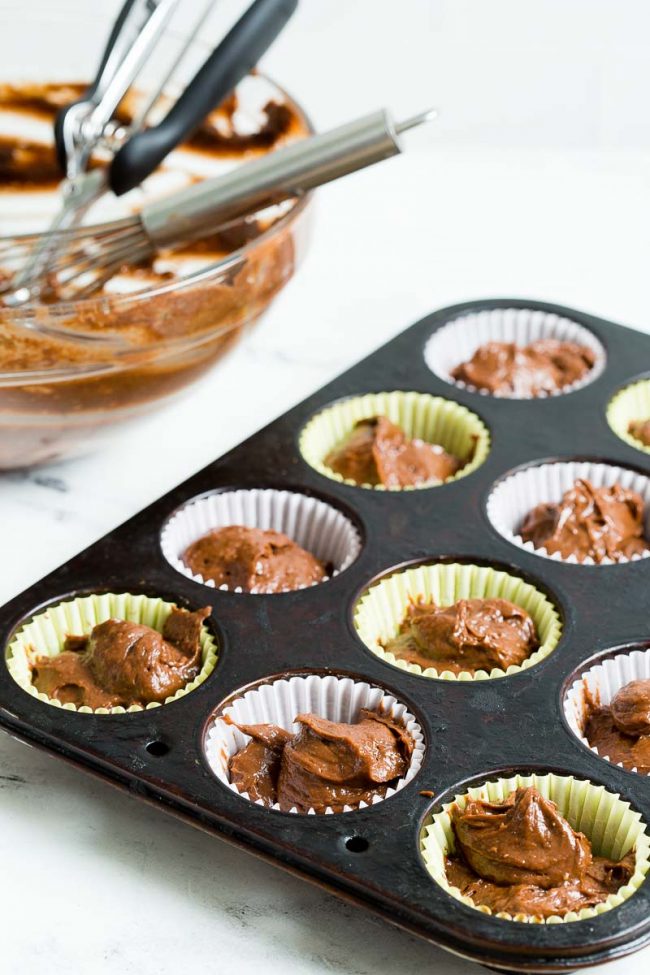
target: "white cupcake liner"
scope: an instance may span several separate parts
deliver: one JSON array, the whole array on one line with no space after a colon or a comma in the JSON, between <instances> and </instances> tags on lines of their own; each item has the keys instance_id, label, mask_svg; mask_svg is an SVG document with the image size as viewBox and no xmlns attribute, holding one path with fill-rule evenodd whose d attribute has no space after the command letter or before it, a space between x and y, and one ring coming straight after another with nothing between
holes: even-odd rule
<instances>
[{"instance_id":1,"label":"white cupcake liner","mask_svg":"<svg viewBox=\"0 0 650 975\"><path fill-rule=\"evenodd\" d=\"M443 805L441 811L427 817L421 833L421 852L429 875L452 897L484 914L494 914L487 905L478 905L447 881L445 855L455 851L455 837L450 814L451 807L455 804L464 809L469 797L490 802L503 802L510 793L520 787L534 787L546 798L554 802L573 828L584 833L591 842L594 853L618 861L631 850L635 850L635 871L629 882L597 905L546 918L521 914L513 915L499 911L495 916L511 922L538 924L561 924L592 918L618 906L634 894L643 883L649 868L650 841L646 825L639 814L616 793L610 792L603 786L569 776L549 773L527 775L515 774L510 777L491 780L480 786L470 788Z\"/></svg>"},{"instance_id":2,"label":"white cupcake liner","mask_svg":"<svg viewBox=\"0 0 650 975\"><path fill-rule=\"evenodd\" d=\"M246 691L222 712L234 721L243 724L271 723L297 733L299 726L294 720L298 714L312 713L332 721L354 723L363 708L381 712L401 721L414 742L414 749L407 773L392 787L388 788L384 796L375 796L372 801L374 805L393 795L411 781L420 769L424 753L424 740L420 725L404 705L381 688L347 677L309 675L281 678ZM234 792L253 802L247 792L240 792L236 785L230 782L228 768L229 759L239 752L251 739L218 716L210 726L205 739L205 755L212 771L220 781ZM362 802L357 806L345 806L343 811L347 812L368 807L368 803ZM289 812L300 814L294 806ZM278 803L269 808L280 810ZM307 814L317 814L313 807ZM328 807L325 814L330 814L334 811ZM260 799L255 803L264 806Z\"/></svg>"},{"instance_id":3,"label":"white cupcake liner","mask_svg":"<svg viewBox=\"0 0 650 975\"><path fill-rule=\"evenodd\" d=\"M239 489L212 493L190 501L171 516L161 532L161 545L164 556L177 571L196 582L215 588L214 581L192 573L182 560L182 555L189 545L213 529L235 525L282 532L321 561L334 566L334 576L349 567L358 556L361 548L361 540L355 526L342 512L321 500L291 491L271 489ZM220 585L219 590L228 591L228 585ZM236 587L233 592L242 592L241 587Z\"/></svg>"},{"instance_id":4,"label":"white cupcake liner","mask_svg":"<svg viewBox=\"0 0 650 975\"><path fill-rule=\"evenodd\" d=\"M649 553L634 556L630 559L622 558L616 561L607 558L597 564L590 556L581 562L572 555L566 559L557 553L549 554L544 547L536 548L531 541L524 542L519 532L525 517L537 505L546 502L555 503L561 501L563 493L573 487L576 480L587 479L596 487L607 487L617 483L640 494L645 504L645 526L646 537L650 538L650 478L635 471L610 464L585 461L566 461L549 463L525 468L506 477L496 485L489 496L487 503L487 514L494 528L510 542L527 551L546 558L571 564L604 566L629 562L647 558Z\"/></svg>"},{"instance_id":5,"label":"white cupcake liner","mask_svg":"<svg viewBox=\"0 0 650 975\"><path fill-rule=\"evenodd\" d=\"M556 314L534 309L498 308L464 314L438 329L425 344L424 355L427 366L438 376L450 384L487 396L494 395L501 398L518 399L543 398L569 393L590 383L602 373L606 362L605 348L592 332L574 321ZM452 371L462 363L469 361L479 347L489 342L513 342L519 345L526 345L542 339L554 339L585 345L594 352L596 358L593 368L581 379L550 394L520 397L507 393L494 394L452 378Z\"/></svg>"},{"instance_id":6,"label":"white cupcake liner","mask_svg":"<svg viewBox=\"0 0 650 975\"><path fill-rule=\"evenodd\" d=\"M566 693L563 706L565 715L570 728L579 740L595 754L604 760L623 768L622 762L615 763L606 755L600 753L597 747L590 745L584 734L584 729L588 715L590 701L599 706L608 706L614 696L620 689L631 681L650 679L650 649L643 650L639 649L617 655L593 666L574 682ZM635 773L637 769L625 769Z\"/></svg>"}]
</instances>

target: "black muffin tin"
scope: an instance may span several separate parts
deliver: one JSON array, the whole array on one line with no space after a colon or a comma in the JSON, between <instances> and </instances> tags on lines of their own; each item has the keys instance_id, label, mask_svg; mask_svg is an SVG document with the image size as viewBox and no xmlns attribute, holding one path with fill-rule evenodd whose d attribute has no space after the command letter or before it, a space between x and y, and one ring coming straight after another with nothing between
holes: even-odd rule
<instances>
[{"instance_id":1,"label":"black muffin tin","mask_svg":"<svg viewBox=\"0 0 650 975\"><path fill-rule=\"evenodd\" d=\"M561 306L502 298L457 305L429 315L292 410L188 480L5 605L0 611L0 636L6 643L20 623L48 604L91 591L143 592L194 608L210 603L214 612L207 622L220 642L219 662L205 683L173 704L143 712L103 716L65 711L31 697L0 667L0 724L13 735L48 750L203 829L219 835L451 951L490 966L515 971L562 972L620 957L650 942L650 879L622 905L593 919L557 925L529 925L486 916L451 898L427 873L419 851L420 826L427 815L468 785L515 771L554 771L601 783L624 798L650 823L650 779L608 764L584 747L568 729L562 711L563 688L598 654L619 647L646 645L650 632L650 559L605 568L557 563L511 545L492 528L485 514L486 498L495 481L512 468L548 458L605 460L650 474L650 457L619 439L608 426L604 411L614 392L650 366L650 337ZM250 803L220 784L203 759L202 744L206 723L222 701L255 681L288 672L349 674L386 688L414 712L426 736L423 768L401 792L371 808L333 815L308 816L280 813ZM373 580L402 565L433 560L487 563L515 572L549 594L564 619L560 646L537 666L503 679L469 682L426 679L396 669L372 654L355 634L351 616L358 597ZM177 573L162 556L158 537L164 520L180 505L206 491L235 487L280 487L315 495L342 509L359 526L363 543L359 559L338 577L310 589L278 595L248 595L211 590ZM316 412L341 397L395 389L433 393L464 404L482 418L492 433L489 458L473 474L437 488L403 492L380 492L348 486L322 476L304 461L297 446L301 429ZM607 367L595 381L572 393L542 400L514 401L478 395L446 383L431 372L423 359L423 346L434 330L463 313L492 308L531 308L565 315L593 331L607 349Z\"/></svg>"}]
</instances>

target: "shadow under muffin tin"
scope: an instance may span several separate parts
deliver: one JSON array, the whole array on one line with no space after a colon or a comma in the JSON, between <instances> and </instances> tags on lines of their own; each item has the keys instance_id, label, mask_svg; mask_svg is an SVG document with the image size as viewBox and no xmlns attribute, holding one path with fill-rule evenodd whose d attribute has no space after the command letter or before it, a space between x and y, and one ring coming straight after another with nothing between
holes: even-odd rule
<instances>
[{"instance_id":1,"label":"shadow under muffin tin","mask_svg":"<svg viewBox=\"0 0 650 975\"><path fill-rule=\"evenodd\" d=\"M452 798L486 782L520 773L555 773L606 787L650 823L650 780L604 761L583 745L565 721L563 704L566 687L595 655L648 640L650 559L608 566L590 566L545 559L508 541L489 523L485 505L495 483L514 470L544 462L589 459L650 475L650 457L616 435L605 418L614 393L635 381L650 358L650 337L566 308L521 300L497 299L448 307L423 319L292 410L176 488L1 608L0 627L5 648L21 625L49 605L92 592L145 593L194 609L210 603L214 612L205 622L220 649L216 666L203 683L168 706L122 714L80 713L54 707L24 692L5 667L0 668L0 724L13 735L55 753L202 828L250 850L449 950L503 970L563 972L619 957L650 942L650 881L617 907L586 921L529 925L488 916L451 897L428 873L421 849L422 828ZM425 737L421 768L397 793L371 807L327 815L294 815L262 807L235 793L212 772L205 756L205 739L214 717L248 688L287 675L332 674L367 683L395 697L415 718ZM558 647L538 664L497 680L442 680L400 670L370 651L355 632L354 609L371 584L403 567L425 563L456 563L490 567L521 578L547 596L562 620ZM212 589L176 571L162 554L160 532L174 511L208 491L275 487L312 496L341 511L358 530L362 546L355 561L325 584L278 595L250 595ZM303 429L319 412L345 398L392 390L424 392L454 402L476 414L490 432L490 449L482 463L466 476L428 490L370 491L327 478L305 461L298 446ZM590 331L607 351L602 373L576 391L537 400L500 399L450 385L428 368L423 351L434 332L465 314L501 309L527 309L565 317Z\"/></svg>"}]
</instances>

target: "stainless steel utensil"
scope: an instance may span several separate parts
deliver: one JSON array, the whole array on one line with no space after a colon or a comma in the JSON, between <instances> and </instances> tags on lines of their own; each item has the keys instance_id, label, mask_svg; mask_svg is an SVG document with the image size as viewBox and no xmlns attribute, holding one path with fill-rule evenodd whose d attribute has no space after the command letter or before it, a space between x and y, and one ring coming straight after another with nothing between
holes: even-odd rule
<instances>
[{"instance_id":1,"label":"stainless steel utensil","mask_svg":"<svg viewBox=\"0 0 650 975\"><path fill-rule=\"evenodd\" d=\"M56 120L55 138L59 160L67 176L62 185L63 205L48 231L37 241L21 270L5 288L5 303L14 307L37 298L41 281L49 276L60 231L77 226L92 204L109 189L119 196L140 184L179 143L186 139L252 69L294 13L298 0L255 0L205 62L160 123L149 125L150 113L213 6L214 0L204 6L168 70L127 130L112 122L117 106L134 83L180 0L126 0L111 32L95 81L79 101L63 109ZM105 167L86 172L93 151L100 147L114 157Z\"/></svg>"},{"instance_id":2,"label":"stainless steel utensil","mask_svg":"<svg viewBox=\"0 0 650 975\"><path fill-rule=\"evenodd\" d=\"M313 188L392 156L402 151L398 137L404 132L434 118L437 112L429 110L395 125L386 110L381 110L327 132L299 141L246 164L221 177L209 179L146 206L135 216L97 226L58 232L55 240L56 257L49 270L57 291L65 301L86 297L96 291L126 263L135 264L148 260L156 251L202 238L246 215L302 194Z\"/></svg>"}]
</instances>

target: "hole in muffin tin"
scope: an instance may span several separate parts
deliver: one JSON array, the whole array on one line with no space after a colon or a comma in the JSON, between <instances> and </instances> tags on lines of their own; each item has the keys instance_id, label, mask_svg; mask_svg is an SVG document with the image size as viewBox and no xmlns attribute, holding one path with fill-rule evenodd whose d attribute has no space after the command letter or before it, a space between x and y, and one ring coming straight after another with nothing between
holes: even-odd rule
<instances>
[{"instance_id":1,"label":"hole in muffin tin","mask_svg":"<svg viewBox=\"0 0 650 975\"><path fill-rule=\"evenodd\" d=\"M190 499L176 509L164 522L160 536L161 549L166 559L173 568L186 577L207 587L240 595L261 595L253 589L244 592L241 587L217 586L213 581L194 574L182 560L182 555L189 545L214 529L238 525L282 532L326 565L333 567L332 573L317 583L266 595L279 595L325 583L350 567L358 558L362 551L365 532L358 516L347 507L327 497L300 489L278 489L271 487L242 488L226 487L206 492Z\"/></svg>"},{"instance_id":2,"label":"hole in muffin tin","mask_svg":"<svg viewBox=\"0 0 650 975\"><path fill-rule=\"evenodd\" d=\"M344 397L323 407L306 422L299 434L298 445L301 454L306 463L326 478L363 490L372 490L391 494L402 491L429 490L450 484L474 472L487 458L490 448L490 432L488 426L479 415L453 400L414 391L394 390ZM359 420L380 415L384 416L400 427L407 436L440 446L449 453L465 461L459 471L442 481L435 481L403 487L387 487L382 484L358 483L337 473L325 463L326 456L345 439Z\"/></svg>"},{"instance_id":3,"label":"hole in muffin tin","mask_svg":"<svg viewBox=\"0 0 650 975\"><path fill-rule=\"evenodd\" d=\"M358 835L353 835L344 840L345 847L348 851L356 854L366 852L369 848L369 842L365 837Z\"/></svg>"},{"instance_id":4,"label":"hole in muffin tin","mask_svg":"<svg viewBox=\"0 0 650 975\"><path fill-rule=\"evenodd\" d=\"M539 665L556 650L561 641L568 614L565 600L536 577L514 564L465 556L437 556L396 564L374 577L355 594L350 611L350 625L364 648L389 666L425 680L459 680L463 682L511 677ZM464 598L505 598L527 610L533 617L540 645L522 664L507 669L495 668L490 672L477 671L476 676L467 671L457 675L447 671L435 672L435 660L431 666L431 674L384 651L381 644L396 633L406 611L410 597L433 595L437 588L442 594L436 605L446 606ZM398 620L396 612L397 606L404 611ZM372 633L373 616L376 624Z\"/></svg>"},{"instance_id":5,"label":"hole in muffin tin","mask_svg":"<svg viewBox=\"0 0 650 975\"><path fill-rule=\"evenodd\" d=\"M650 556L650 551L614 561L606 558L597 564L591 557L578 561L573 555L565 559L556 553L550 554L542 547L535 547L532 542L524 541L519 533L524 518L537 505L546 502L559 502L564 492L573 486L578 479L589 479L596 487L609 486L617 483L640 494L644 503L645 538L650 542L650 477L647 472L630 464L623 466L604 459L578 456L565 458L545 458L521 465L506 472L493 483L486 498L484 509L487 518L493 529L507 541L515 546L539 557L570 565L601 568L641 561Z\"/></svg>"},{"instance_id":6,"label":"hole in muffin tin","mask_svg":"<svg viewBox=\"0 0 650 975\"><path fill-rule=\"evenodd\" d=\"M151 755L155 757L162 757L168 754L171 746L162 740L156 739L147 743L145 747L146 751Z\"/></svg>"},{"instance_id":7,"label":"hole in muffin tin","mask_svg":"<svg viewBox=\"0 0 650 975\"><path fill-rule=\"evenodd\" d=\"M568 317L539 309L523 308L495 308L465 312L436 329L426 342L423 351L424 362L434 374L449 384L479 395L513 400L542 399L568 394L591 383L601 375L606 365L606 351L601 341L591 329ZM496 394L455 379L451 374L454 368L470 360L479 347L493 341L512 342L521 345L548 338L572 342L589 347L595 355L595 363L586 375L577 381L548 394L521 397L506 393Z\"/></svg>"},{"instance_id":8,"label":"hole in muffin tin","mask_svg":"<svg viewBox=\"0 0 650 975\"><path fill-rule=\"evenodd\" d=\"M223 720L224 715L241 724L275 724L294 731L299 729L294 720L298 714L311 712L327 719L354 724L362 708L379 709L403 719L416 745L407 772L383 797L375 797L373 802L343 809L339 814L329 809L320 814L330 815L347 814L387 800L416 777L421 767L426 747L422 720L413 706L389 687L374 681L370 682L353 673L297 669L258 680L241 688L224 699L206 722L203 733L203 756L209 769L221 785L247 801L273 814L304 815L294 808L288 811L281 811L277 805L266 807L260 802L254 802L229 781L228 761L246 745L249 739Z\"/></svg>"},{"instance_id":9,"label":"hole in muffin tin","mask_svg":"<svg viewBox=\"0 0 650 975\"><path fill-rule=\"evenodd\" d=\"M619 890L605 911L618 906L621 898L625 900L634 895L641 885L650 866L650 829L635 806L595 775L587 779L566 768L531 763L518 766L497 767L493 770L470 776L445 789L425 811L416 833L418 852L432 883L437 883L446 893L475 910L484 910L450 891L444 875L444 857L450 848L449 837L452 833L446 810L455 800L474 790L490 802L499 802L520 785L530 784L556 804L573 829L585 833L591 842L594 853L619 860L634 846L637 850L637 869L630 883ZM587 914L567 916L562 923L571 923L602 912L589 908ZM507 920L511 923L531 923L531 919L520 916L516 918L501 914L497 919L497 923ZM528 784L520 779L533 779ZM608 821L612 824L608 833Z\"/></svg>"},{"instance_id":10,"label":"hole in muffin tin","mask_svg":"<svg viewBox=\"0 0 650 975\"><path fill-rule=\"evenodd\" d=\"M640 679L650 679L650 638L600 651L580 664L564 681L560 696L561 714L564 725L573 737L586 749L602 761L613 765L634 776L646 776L650 773L639 772L615 762L589 743L583 733L588 704L584 694L585 686L595 703L606 705L621 687L633 680Z\"/></svg>"}]
</instances>

